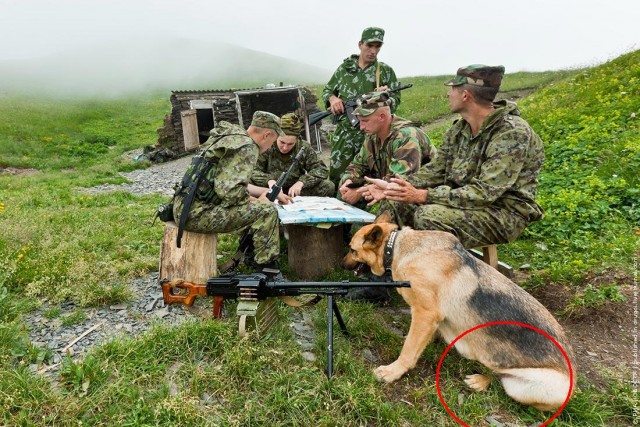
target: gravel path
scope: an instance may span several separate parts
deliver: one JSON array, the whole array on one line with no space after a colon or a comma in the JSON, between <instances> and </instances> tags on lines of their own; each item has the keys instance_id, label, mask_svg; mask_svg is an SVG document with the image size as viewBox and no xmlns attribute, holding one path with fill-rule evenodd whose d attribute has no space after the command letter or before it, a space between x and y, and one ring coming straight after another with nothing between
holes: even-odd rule
<instances>
[{"instance_id":1,"label":"gravel path","mask_svg":"<svg viewBox=\"0 0 640 427\"><path fill-rule=\"evenodd\" d=\"M26 316L25 322L32 345L48 349L53 354L47 365L41 366L34 364L31 369L55 380L63 359L68 354L75 360L81 358L92 347L122 335L135 336L147 330L154 324L177 324L189 319L201 318L203 312L207 312L210 302L207 298L198 298L195 304L200 306L200 312L188 311L178 304L165 306L158 280L158 271L135 280L130 283L134 300L108 307L94 308L83 308L69 302L53 306L46 304ZM113 191L128 191L133 194L144 195L157 193L169 196L173 195L173 185L180 181L192 157L188 156L174 161L152 165L151 167L120 174L131 182L119 185L102 185L78 191L89 194ZM291 320L291 331L303 350L303 357L310 361L315 360L315 355L311 352L315 338L309 313L296 310ZM126 154L131 158L139 154L139 151Z\"/></svg>"}]
</instances>

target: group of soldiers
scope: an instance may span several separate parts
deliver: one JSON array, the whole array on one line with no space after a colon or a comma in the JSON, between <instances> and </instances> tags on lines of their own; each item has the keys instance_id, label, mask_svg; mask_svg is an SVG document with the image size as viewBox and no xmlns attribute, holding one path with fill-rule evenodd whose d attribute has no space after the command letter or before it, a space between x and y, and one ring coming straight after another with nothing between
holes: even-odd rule
<instances>
[{"instance_id":1,"label":"group of soldiers","mask_svg":"<svg viewBox=\"0 0 640 427\"><path fill-rule=\"evenodd\" d=\"M471 65L459 68L454 78L446 82L451 111L460 115L445 135L441 146L437 150L423 130L415 124L394 114L401 102L401 93L393 90L399 86L394 69L376 59L384 41L385 30L375 27L365 28L358 44L360 53L347 57L336 70L324 89L322 99L337 119L337 126L330 139L331 150L329 168L301 136L305 120L292 112L279 117L269 112L256 111L248 130L222 121L212 132L202 155L211 165L199 186L205 186L188 209L184 209L185 189L177 192L174 202L174 216L177 222L185 214L185 230L221 233L242 231L250 233L253 241L253 268L276 268L280 248L277 208L265 197L268 191L302 149L302 158L283 186L277 201L287 204L295 195L337 197L347 203L365 208L380 202L380 212L388 211L398 224L420 229L446 231L455 234L466 248L514 241L528 223L542 218L542 210L535 201L539 174L544 158L543 142L521 116L514 102L495 100L504 75L504 66ZM357 99L357 108L352 112L360 121L356 128L344 112L346 99ZM379 296L366 294L365 289L362 298L377 300Z\"/></svg>"}]
</instances>

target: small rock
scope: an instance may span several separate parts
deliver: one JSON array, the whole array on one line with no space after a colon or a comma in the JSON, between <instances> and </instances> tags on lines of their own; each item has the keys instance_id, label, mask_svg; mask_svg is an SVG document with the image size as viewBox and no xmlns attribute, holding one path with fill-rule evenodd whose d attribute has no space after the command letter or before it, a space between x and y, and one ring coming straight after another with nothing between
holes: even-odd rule
<instances>
[{"instance_id":1,"label":"small rock","mask_svg":"<svg viewBox=\"0 0 640 427\"><path fill-rule=\"evenodd\" d=\"M531 268L530 264L526 263L522 265L518 268L521 270L529 270Z\"/></svg>"},{"instance_id":2,"label":"small rock","mask_svg":"<svg viewBox=\"0 0 640 427\"><path fill-rule=\"evenodd\" d=\"M373 353L369 348L367 348L363 350L363 357L367 360L373 363L379 362L378 361L379 359Z\"/></svg>"},{"instance_id":3,"label":"small rock","mask_svg":"<svg viewBox=\"0 0 640 427\"><path fill-rule=\"evenodd\" d=\"M598 354L588 351L586 352L588 356L595 357L599 356L598 355Z\"/></svg>"},{"instance_id":4,"label":"small rock","mask_svg":"<svg viewBox=\"0 0 640 427\"><path fill-rule=\"evenodd\" d=\"M309 362L315 362L317 358L315 354L311 352L307 351L306 351L302 353L303 360L304 359Z\"/></svg>"},{"instance_id":5,"label":"small rock","mask_svg":"<svg viewBox=\"0 0 640 427\"><path fill-rule=\"evenodd\" d=\"M112 310L118 311L119 310L123 310L127 309L128 305L126 304L118 304L114 305L111 305L110 308Z\"/></svg>"},{"instance_id":6,"label":"small rock","mask_svg":"<svg viewBox=\"0 0 640 427\"><path fill-rule=\"evenodd\" d=\"M484 419L492 426L499 427L504 427L504 424L498 421L493 417L491 416L489 416Z\"/></svg>"},{"instance_id":7,"label":"small rock","mask_svg":"<svg viewBox=\"0 0 640 427\"><path fill-rule=\"evenodd\" d=\"M154 315L160 318L163 318L170 314L168 308L164 308L155 312Z\"/></svg>"},{"instance_id":8,"label":"small rock","mask_svg":"<svg viewBox=\"0 0 640 427\"><path fill-rule=\"evenodd\" d=\"M463 404L465 396L463 393L459 393L458 396L458 405L461 406Z\"/></svg>"}]
</instances>

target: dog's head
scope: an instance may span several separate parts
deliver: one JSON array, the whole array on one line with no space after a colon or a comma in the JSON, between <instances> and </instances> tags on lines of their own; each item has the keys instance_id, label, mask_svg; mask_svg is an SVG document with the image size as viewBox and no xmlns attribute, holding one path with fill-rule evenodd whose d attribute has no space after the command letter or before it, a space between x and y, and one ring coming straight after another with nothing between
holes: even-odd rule
<instances>
[{"instance_id":1,"label":"dog's head","mask_svg":"<svg viewBox=\"0 0 640 427\"><path fill-rule=\"evenodd\" d=\"M391 232L397 228L396 224L391 223L391 217L386 211L376 219L374 223L363 227L355 233L350 242L350 250L344 258L341 265L346 269L351 270L356 270L363 264L368 266L373 273L380 276L384 274L384 247Z\"/></svg>"}]
</instances>

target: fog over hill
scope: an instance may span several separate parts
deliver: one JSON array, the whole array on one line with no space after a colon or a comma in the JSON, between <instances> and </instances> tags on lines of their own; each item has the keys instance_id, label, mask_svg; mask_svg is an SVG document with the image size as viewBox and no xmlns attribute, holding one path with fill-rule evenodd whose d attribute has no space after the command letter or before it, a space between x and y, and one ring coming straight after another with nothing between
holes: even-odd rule
<instances>
[{"instance_id":1,"label":"fog over hill","mask_svg":"<svg viewBox=\"0 0 640 427\"><path fill-rule=\"evenodd\" d=\"M59 96L105 96L116 97L158 90L208 89L234 87L260 87L270 83L301 84L326 82L332 72L289 59L223 43L214 43L182 39L142 40L127 40L81 48L42 58L26 60L0 61L0 93L28 92Z\"/></svg>"}]
</instances>

